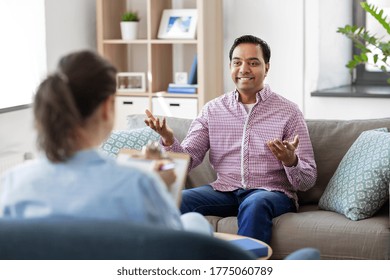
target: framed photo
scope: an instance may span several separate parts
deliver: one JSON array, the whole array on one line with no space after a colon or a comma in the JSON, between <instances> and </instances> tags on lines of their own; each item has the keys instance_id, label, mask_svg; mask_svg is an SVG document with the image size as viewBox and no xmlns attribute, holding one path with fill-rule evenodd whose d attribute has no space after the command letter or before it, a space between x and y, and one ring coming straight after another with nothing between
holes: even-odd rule
<instances>
[{"instance_id":1,"label":"framed photo","mask_svg":"<svg viewBox=\"0 0 390 280\"><path fill-rule=\"evenodd\" d=\"M117 73L117 92L145 92L146 90L145 73L141 72L119 72L121 73Z\"/></svg>"},{"instance_id":2,"label":"framed photo","mask_svg":"<svg viewBox=\"0 0 390 280\"><path fill-rule=\"evenodd\" d=\"M197 15L197 9L165 9L162 15L158 34L158 38L163 39L196 39Z\"/></svg>"}]
</instances>

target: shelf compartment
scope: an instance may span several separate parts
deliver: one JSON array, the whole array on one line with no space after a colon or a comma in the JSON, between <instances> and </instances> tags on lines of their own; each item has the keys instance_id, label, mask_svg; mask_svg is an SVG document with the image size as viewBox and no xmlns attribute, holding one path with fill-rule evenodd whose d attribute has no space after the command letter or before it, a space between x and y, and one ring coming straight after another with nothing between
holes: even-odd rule
<instances>
[{"instance_id":1,"label":"shelf compartment","mask_svg":"<svg viewBox=\"0 0 390 280\"><path fill-rule=\"evenodd\" d=\"M104 56L116 67L118 72L145 72L145 75L147 75L148 69L148 65L147 44L138 44L134 45L122 44L104 44L103 47L104 52Z\"/></svg>"}]
</instances>

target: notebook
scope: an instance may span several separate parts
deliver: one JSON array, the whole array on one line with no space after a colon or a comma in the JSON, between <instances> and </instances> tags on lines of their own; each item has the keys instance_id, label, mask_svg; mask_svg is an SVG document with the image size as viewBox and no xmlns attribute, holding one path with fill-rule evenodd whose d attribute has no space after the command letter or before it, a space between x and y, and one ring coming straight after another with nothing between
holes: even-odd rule
<instances>
[{"instance_id":1,"label":"notebook","mask_svg":"<svg viewBox=\"0 0 390 280\"><path fill-rule=\"evenodd\" d=\"M184 189L187 176L190 159L190 157L188 154L180 153L167 152L164 154L174 162L174 166L176 177L176 181L174 182L169 190L169 192L179 208L181 201L181 191ZM122 149L118 155L118 161L124 163L136 166L149 171L152 171L154 166L154 160L144 159L143 155L140 150L128 149Z\"/></svg>"},{"instance_id":2,"label":"notebook","mask_svg":"<svg viewBox=\"0 0 390 280\"><path fill-rule=\"evenodd\" d=\"M265 245L255 241L255 240L248 238L243 238L241 239L229 240L229 242L247 251L249 251L259 258L264 257L268 255L268 247Z\"/></svg>"}]
</instances>

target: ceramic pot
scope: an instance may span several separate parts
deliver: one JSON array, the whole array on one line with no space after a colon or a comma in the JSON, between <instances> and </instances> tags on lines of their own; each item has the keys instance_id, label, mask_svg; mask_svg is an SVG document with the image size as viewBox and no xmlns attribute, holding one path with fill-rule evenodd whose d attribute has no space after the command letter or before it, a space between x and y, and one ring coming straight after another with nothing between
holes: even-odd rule
<instances>
[{"instance_id":1,"label":"ceramic pot","mask_svg":"<svg viewBox=\"0 0 390 280\"><path fill-rule=\"evenodd\" d=\"M138 22L133 21L129 22L126 22L122 21L121 23L120 21L122 39L125 40L132 40L137 39L138 35Z\"/></svg>"}]
</instances>

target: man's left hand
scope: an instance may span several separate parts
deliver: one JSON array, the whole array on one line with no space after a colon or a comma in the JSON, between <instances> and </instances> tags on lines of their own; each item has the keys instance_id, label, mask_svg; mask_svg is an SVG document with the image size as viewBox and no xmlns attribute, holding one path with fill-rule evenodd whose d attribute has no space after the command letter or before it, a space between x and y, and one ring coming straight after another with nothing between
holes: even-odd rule
<instances>
[{"instance_id":1,"label":"man's left hand","mask_svg":"<svg viewBox=\"0 0 390 280\"><path fill-rule=\"evenodd\" d=\"M285 140L283 141L276 139L268 141L267 144L269 148L276 158L281 161L283 165L289 167L296 166L298 161L298 157L296 156L295 151L298 147L299 141L298 135L297 134L292 142L290 142Z\"/></svg>"}]
</instances>

